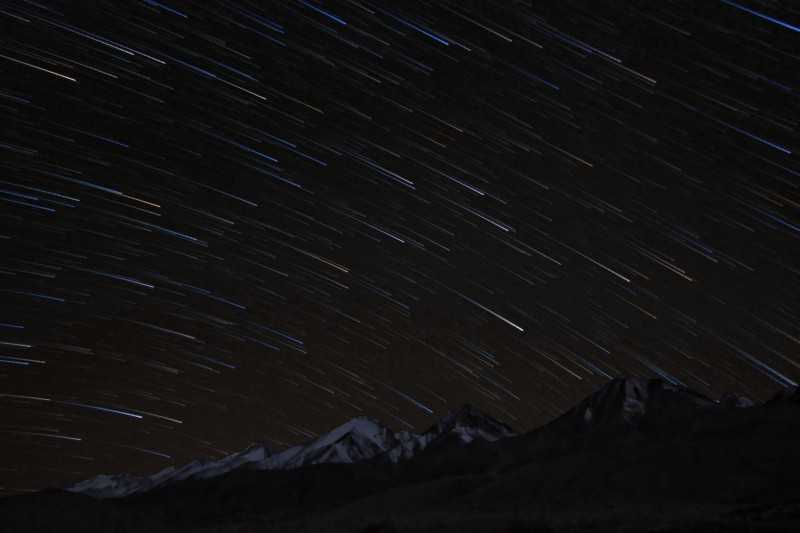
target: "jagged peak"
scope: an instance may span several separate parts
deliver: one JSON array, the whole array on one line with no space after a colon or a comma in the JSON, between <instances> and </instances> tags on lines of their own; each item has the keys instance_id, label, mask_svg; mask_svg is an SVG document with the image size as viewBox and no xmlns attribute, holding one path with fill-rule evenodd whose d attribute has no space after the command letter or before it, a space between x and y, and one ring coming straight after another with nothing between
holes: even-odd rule
<instances>
[{"instance_id":1,"label":"jagged peak","mask_svg":"<svg viewBox=\"0 0 800 533\"><path fill-rule=\"evenodd\" d=\"M372 417L364 416L357 416L341 424L330 431L319 436L314 442L314 446L326 446L335 442L348 435L360 435L367 438L372 438L377 435L389 431L382 423Z\"/></svg>"},{"instance_id":2,"label":"jagged peak","mask_svg":"<svg viewBox=\"0 0 800 533\"><path fill-rule=\"evenodd\" d=\"M582 425L596 426L599 424L614 423L634 424L654 408L662 409L691 409L719 405L709 398L684 386L657 378L647 378L632 376L614 378L604 384L593 393L558 419L579 420Z\"/></svg>"},{"instance_id":3,"label":"jagged peak","mask_svg":"<svg viewBox=\"0 0 800 533\"><path fill-rule=\"evenodd\" d=\"M470 418L492 420L496 420L491 416L484 412L477 407L470 403L467 402L462 404L458 407L447 412L440 420L458 420L466 418Z\"/></svg>"},{"instance_id":4,"label":"jagged peak","mask_svg":"<svg viewBox=\"0 0 800 533\"><path fill-rule=\"evenodd\" d=\"M510 436L516 435L515 431L509 426L501 422L469 403L465 403L458 408L449 412L444 416L426 433L440 435L453 432L458 434L460 439L465 442L470 442L477 437L483 440L491 441Z\"/></svg>"}]
</instances>

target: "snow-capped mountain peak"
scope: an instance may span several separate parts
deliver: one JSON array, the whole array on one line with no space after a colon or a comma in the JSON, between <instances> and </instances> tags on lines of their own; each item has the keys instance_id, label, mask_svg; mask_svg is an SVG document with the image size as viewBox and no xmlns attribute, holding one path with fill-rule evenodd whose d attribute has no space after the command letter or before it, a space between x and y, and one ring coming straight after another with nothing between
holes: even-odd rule
<instances>
[{"instance_id":1,"label":"snow-capped mountain peak","mask_svg":"<svg viewBox=\"0 0 800 533\"><path fill-rule=\"evenodd\" d=\"M312 441L306 444L293 447L269 457L252 466L257 469L266 470L295 468L311 464L326 463L351 463L366 460L387 451L397 444L395 434L375 420L367 417L356 417Z\"/></svg>"},{"instance_id":2,"label":"snow-capped mountain peak","mask_svg":"<svg viewBox=\"0 0 800 533\"><path fill-rule=\"evenodd\" d=\"M309 444L308 449L317 449L332 445L341 440L348 438L373 442L377 444L384 442L390 432L377 421L368 417L361 417L354 418L330 431Z\"/></svg>"},{"instance_id":3,"label":"snow-capped mountain peak","mask_svg":"<svg viewBox=\"0 0 800 533\"><path fill-rule=\"evenodd\" d=\"M470 404L466 404L457 410L450 413L441 419L432 430L436 435L454 434L465 444L477 439L491 442L517 434L510 427L483 413Z\"/></svg>"},{"instance_id":4,"label":"snow-capped mountain peak","mask_svg":"<svg viewBox=\"0 0 800 533\"><path fill-rule=\"evenodd\" d=\"M720 404L687 388L657 379L647 379L636 377L613 379L556 420L552 424L576 426L584 428L594 428L620 424L627 426L635 425L645 417L655 411L662 413L678 410L688 410L716 406Z\"/></svg>"}]
</instances>

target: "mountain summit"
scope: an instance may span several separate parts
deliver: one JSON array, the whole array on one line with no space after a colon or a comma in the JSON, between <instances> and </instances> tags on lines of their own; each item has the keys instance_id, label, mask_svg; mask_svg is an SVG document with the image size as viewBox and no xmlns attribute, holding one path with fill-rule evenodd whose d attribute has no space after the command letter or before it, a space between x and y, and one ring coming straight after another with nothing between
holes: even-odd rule
<instances>
[{"instance_id":1,"label":"mountain summit","mask_svg":"<svg viewBox=\"0 0 800 533\"><path fill-rule=\"evenodd\" d=\"M635 377L613 379L548 425L559 428L583 431L614 430L639 427L645 423L664 425L670 420L688 418L695 411L721 407L720 403L688 388L670 383L660 379L647 379Z\"/></svg>"},{"instance_id":2,"label":"mountain summit","mask_svg":"<svg viewBox=\"0 0 800 533\"><path fill-rule=\"evenodd\" d=\"M512 428L483 413L470 404L465 404L459 409L450 413L444 417L429 431L437 435L455 434L464 445L477 439L489 442L516 435Z\"/></svg>"},{"instance_id":3,"label":"mountain summit","mask_svg":"<svg viewBox=\"0 0 800 533\"><path fill-rule=\"evenodd\" d=\"M392 431L371 418L362 416L354 418L313 440L304 444L297 445L267 458L257 463L250 465L250 469L271 470L292 469L312 464L329 463L353 463L367 460L389 450L397 444L397 437Z\"/></svg>"}]
</instances>

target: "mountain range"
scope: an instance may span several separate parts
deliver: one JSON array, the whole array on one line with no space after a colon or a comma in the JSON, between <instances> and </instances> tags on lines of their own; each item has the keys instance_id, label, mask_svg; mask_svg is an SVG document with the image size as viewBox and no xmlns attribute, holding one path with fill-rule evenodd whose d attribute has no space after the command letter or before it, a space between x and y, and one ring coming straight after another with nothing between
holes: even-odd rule
<instances>
[{"instance_id":1,"label":"mountain range","mask_svg":"<svg viewBox=\"0 0 800 533\"><path fill-rule=\"evenodd\" d=\"M394 432L369 417L357 417L310 441L276 453L261 444L215 461L197 461L148 476L102 475L68 487L0 500L0 531L135 531L162 532L328 531L332 532L427 531L459 532L484 531L661 531L673 533L695 531L800 531L800 390L787 390L760 405L743 396L727 395L716 401L682 386L656 379L622 378L612 380L547 425L522 434L469 405L453 411L422 433Z\"/></svg>"},{"instance_id":2,"label":"mountain range","mask_svg":"<svg viewBox=\"0 0 800 533\"><path fill-rule=\"evenodd\" d=\"M345 464L374 460L381 460L393 463L411 458L421 451L448 441L467 444L477 439L489 442L516 435L510 427L480 412L470 405L465 405L456 411L449 413L428 430L419 434L406 431L393 432L378 421L364 416L354 418L318 438L274 454L264 445L254 445L240 452L215 460L205 461L197 460L178 468L171 466L150 476L138 477L126 475L100 475L73 485L65 490L103 499L129 496L190 479L208 479L221 476L238 469L259 470L288 470L321 463Z\"/></svg>"}]
</instances>

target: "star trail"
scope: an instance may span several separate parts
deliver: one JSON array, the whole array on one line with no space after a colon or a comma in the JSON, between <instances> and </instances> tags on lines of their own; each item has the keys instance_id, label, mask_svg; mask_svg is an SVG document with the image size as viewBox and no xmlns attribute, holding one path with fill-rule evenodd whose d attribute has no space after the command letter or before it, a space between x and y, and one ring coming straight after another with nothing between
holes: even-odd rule
<instances>
[{"instance_id":1,"label":"star trail","mask_svg":"<svg viewBox=\"0 0 800 533\"><path fill-rule=\"evenodd\" d=\"M800 10L789 1L389 1L359 0L48 2L0 1L0 490L9 494L72 482L104 472L150 472L201 457L220 457L261 441L275 450L306 440L358 414L372 415L401 430L418 428L467 400L524 431L550 420L608 378L626 375L659 377L716 396L735 390L761 400L800 381L800 34Z\"/></svg>"}]
</instances>

